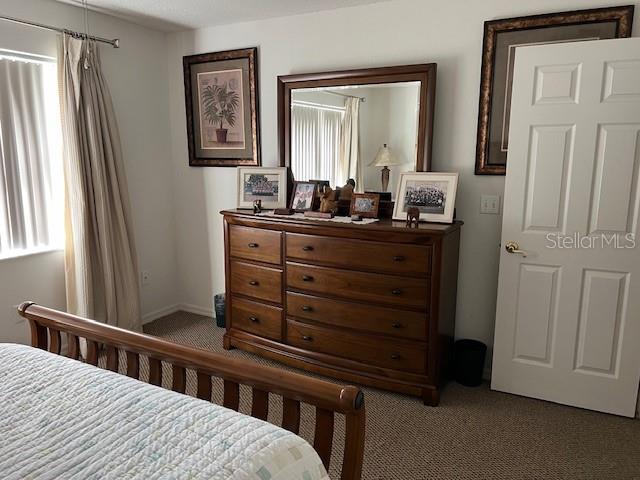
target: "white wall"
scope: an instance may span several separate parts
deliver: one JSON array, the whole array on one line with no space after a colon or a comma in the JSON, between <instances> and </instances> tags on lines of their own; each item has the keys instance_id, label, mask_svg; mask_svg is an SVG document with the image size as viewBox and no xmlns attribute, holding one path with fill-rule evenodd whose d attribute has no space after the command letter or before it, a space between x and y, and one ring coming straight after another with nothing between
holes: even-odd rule
<instances>
[{"instance_id":1,"label":"white wall","mask_svg":"<svg viewBox=\"0 0 640 480\"><path fill-rule=\"evenodd\" d=\"M169 156L169 126L166 35L112 17L90 12L91 33L109 38L120 37L122 48L102 47L101 51L105 74L111 90L120 130L133 213L134 228L140 268L151 271L151 283L141 289L142 314L148 316L177 303L175 251L175 231L173 217L172 171ZM58 308L65 308L63 252L52 252L43 254L0 261L0 341L28 342L27 328L16 324L18 318L14 311L14 305L27 299ZM0 0L0 14L67 28L83 30L83 15L81 9L48 0ZM58 35L51 32L0 21L0 48L52 56L56 56Z\"/></svg>"},{"instance_id":2,"label":"white wall","mask_svg":"<svg viewBox=\"0 0 640 480\"><path fill-rule=\"evenodd\" d=\"M254 46L259 46L259 76L262 152L263 166L278 165L276 76L285 74L430 62L438 62L434 150L434 170L459 171L460 177L457 204L458 217L466 222L462 232L456 332L458 337L475 338L491 344L493 336L501 217L479 214L480 194L503 194L504 176L474 176L477 117L483 22L490 19L603 6L602 0L538 0L534 2L516 2L512 0L449 1L397 0L389 2L338 10L217 27L173 34L169 38L170 105L173 170L175 175L177 246L180 297L183 302L211 309L211 293L224 290L222 221L218 211L236 206L235 168L188 168L182 65L182 55ZM635 23L638 31L640 6L637 5ZM624 4L630 1L612 1L605 4Z\"/></svg>"}]
</instances>

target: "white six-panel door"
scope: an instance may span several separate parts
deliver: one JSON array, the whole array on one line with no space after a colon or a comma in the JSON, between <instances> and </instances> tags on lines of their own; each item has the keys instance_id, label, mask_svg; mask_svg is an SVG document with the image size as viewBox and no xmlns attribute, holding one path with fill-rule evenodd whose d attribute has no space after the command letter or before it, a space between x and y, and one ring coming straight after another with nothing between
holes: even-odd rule
<instances>
[{"instance_id":1,"label":"white six-panel door","mask_svg":"<svg viewBox=\"0 0 640 480\"><path fill-rule=\"evenodd\" d=\"M519 47L516 54L503 218L502 243L492 376L493 389L626 416L634 416L640 375L640 245L633 249L639 221L640 113L640 38Z\"/></svg>"}]
</instances>

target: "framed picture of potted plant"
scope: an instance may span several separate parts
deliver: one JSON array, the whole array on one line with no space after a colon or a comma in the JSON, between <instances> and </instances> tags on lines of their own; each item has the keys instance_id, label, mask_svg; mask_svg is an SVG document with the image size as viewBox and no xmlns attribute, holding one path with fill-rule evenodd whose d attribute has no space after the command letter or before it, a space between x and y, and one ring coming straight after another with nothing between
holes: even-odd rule
<instances>
[{"instance_id":1,"label":"framed picture of potted plant","mask_svg":"<svg viewBox=\"0 0 640 480\"><path fill-rule=\"evenodd\" d=\"M257 63L257 48L244 49L193 55L183 57L184 79L189 157L189 166L257 166L261 165L260 152L258 106Z\"/></svg>"}]
</instances>

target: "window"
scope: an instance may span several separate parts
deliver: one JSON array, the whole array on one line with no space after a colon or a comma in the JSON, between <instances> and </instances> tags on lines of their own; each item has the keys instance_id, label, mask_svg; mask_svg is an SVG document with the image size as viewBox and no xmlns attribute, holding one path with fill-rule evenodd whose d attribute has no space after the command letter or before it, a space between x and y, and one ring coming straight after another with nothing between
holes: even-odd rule
<instances>
[{"instance_id":1,"label":"window","mask_svg":"<svg viewBox=\"0 0 640 480\"><path fill-rule=\"evenodd\" d=\"M308 179L329 180L331 185L342 185L343 179L339 178L340 147L342 132L342 123L345 113L345 108L323 105L296 100L292 102L291 117L291 147L292 169L300 179Z\"/></svg>"},{"instance_id":2,"label":"window","mask_svg":"<svg viewBox=\"0 0 640 480\"><path fill-rule=\"evenodd\" d=\"M12 257L39 251L61 248L63 241L63 187L61 133L55 59L0 50L0 258Z\"/></svg>"}]
</instances>

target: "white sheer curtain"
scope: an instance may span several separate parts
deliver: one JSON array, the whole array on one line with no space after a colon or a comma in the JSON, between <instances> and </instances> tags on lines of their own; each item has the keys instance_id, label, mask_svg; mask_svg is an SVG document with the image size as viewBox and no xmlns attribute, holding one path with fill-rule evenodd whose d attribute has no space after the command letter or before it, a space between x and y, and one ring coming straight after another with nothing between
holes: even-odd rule
<instances>
[{"instance_id":1,"label":"white sheer curtain","mask_svg":"<svg viewBox=\"0 0 640 480\"><path fill-rule=\"evenodd\" d=\"M291 160L292 168L297 180L329 180L332 186L341 185L345 182L339 172L340 148L340 142L342 135L342 118L344 114L343 110L304 105L293 103L291 114Z\"/></svg>"},{"instance_id":2,"label":"white sheer curtain","mask_svg":"<svg viewBox=\"0 0 640 480\"><path fill-rule=\"evenodd\" d=\"M340 168L341 176L346 179L353 178L356 182L356 191L363 192L363 174L359 159L360 154L359 135L359 118L360 98L354 97L348 97L345 102L345 114L343 119L342 134L340 150Z\"/></svg>"},{"instance_id":3,"label":"white sheer curtain","mask_svg":"<svg viewBox=\"0 0 640 480\"><path fill-rule=\"evenodd\" d=\"M53 115L46 97L47 90L55 92L55 64L10 57L0 57L0 256L10 255L15 251L36 249L50 246L59 239L53 238L56 225L61 219L56 210L61 211L61 205L56 200L59 194L52 180L52 171L56 171L55 163L60 160L54 149L52 135L48 133L48 118ZM53 80L52 86L46 83Z\"/></svg>"}]
</instances>

